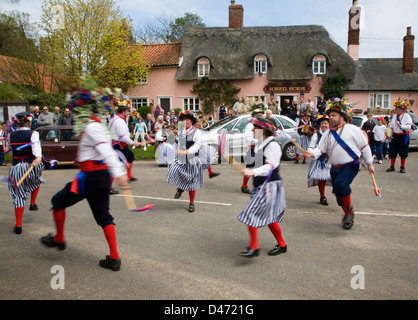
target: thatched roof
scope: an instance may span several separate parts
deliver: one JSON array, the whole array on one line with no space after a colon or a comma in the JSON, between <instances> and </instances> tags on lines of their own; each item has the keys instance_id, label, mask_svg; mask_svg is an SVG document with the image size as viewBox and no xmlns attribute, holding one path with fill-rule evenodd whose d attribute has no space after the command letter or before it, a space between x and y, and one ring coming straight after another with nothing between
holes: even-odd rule
<instances>
[{"instance_id":1,"label":"thatched roof","mask_svg":"<svg viewBox=\"0 0 418 320\"><path fill-rule=\"evenodd\" d=\"M399 59L394 58L392 59L358 59L355 75L352 79L346 91L418 91L418 73L414 72L409 74L402 71L402 65L403 59L399 58ZM418 66L418 59L414 59L414 66Z\"/></svg>"},{"instance_id":2,"label":"thatched roof","mask_svg":"<svg viewBox=\"0 0 418 320\"><path fill-rule=\"evenodd\" d=\"M239 29L195 27L187 28L183 37L180 60L183 56L183 61L176 75L176 80L192 80L197 79L197 62L200 57L207 57L211 63L211 68L209 78L214 80L227 79L231 80L250 79L254 78L254 57L258 54L264 54L268 59L268 71L267 76L269 80L303 80L313 78L312 67L312 58L319 53L327 57L327 74L332 74L338 68L346 73L351 77L354 73L355 61L339 46L331 39L327 31L322 26L308 25L306 26L267 27L251 27Z\"/></svg>"}]
</instances>

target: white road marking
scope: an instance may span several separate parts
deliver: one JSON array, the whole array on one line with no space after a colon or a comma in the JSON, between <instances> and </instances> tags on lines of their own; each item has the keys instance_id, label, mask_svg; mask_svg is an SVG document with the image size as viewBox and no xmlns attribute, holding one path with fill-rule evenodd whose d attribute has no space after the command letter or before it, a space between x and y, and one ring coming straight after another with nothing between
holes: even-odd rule
<instances>
[{"instance_id":1,"label":"white road marking","mask_svg":"<svg viewBox=\"0 0 418 320\"><path fill-rule=\"evenodd\" d=\"M148 196L144 196L132 195L133 198L138 198L154 200L166 201L185 202L189 202L189 200L185 200L168 198L164 198ZM232 206L232 204L230 203L211 202L203 201L195 201L195 203L200 204L205 204L223 206ZM116 196L123 197L123 195L112 195L112 197Z\"/></svg>"}]
</instances>

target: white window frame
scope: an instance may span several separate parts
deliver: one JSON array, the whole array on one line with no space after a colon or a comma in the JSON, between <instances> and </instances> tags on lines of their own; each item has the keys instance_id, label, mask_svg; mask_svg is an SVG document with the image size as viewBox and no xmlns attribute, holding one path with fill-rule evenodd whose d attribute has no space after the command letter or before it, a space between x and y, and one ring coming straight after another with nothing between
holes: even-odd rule
<instances>
[{"instance_id":1,"label":"white window frame","mask_svg":"<svg viewBox=\"0 0 418 320\"><path fill-rule=\"evenodd\" d=\"M267 63L267 57L261 53L254 58L254 73L257 74L266 74L268 70Z\"/></svg>"},{"instance_id":2,"label":"white window frame","mask_svg":"<svg viewBox=\"0 0 418 320\"><path fill-rule=\"evenodd\" d=\"M182 102L183 100L183 111L189 111L193 112L196 111L200 111L200 99L196 97L183 97Z\"/></svg>"},{"instance_id":3,"label":"white window frame","mask_svg":"<svg viewBox=\"0 0 418 320\"><path fill-rule=\"evenodd\" d=\"M249 101L254 101L255 103L255 98L258 97L258 100L262 102L266 107L267 103L267 95L248 95L247 97L246 95L246 100ZM251 108L251 105L250 106Z\"/></svg>"},{"instance_id":4,"label":"white window frame","mask_svg":"<svg viewBox=\"0 0 418 320\"><path fill-rule=\"evenodd\" d=\"M198 78L201 78L208 77L210 73L210 63L209 59L205 58L200 58L197 64L198 74Z\"/></svg>"},{"instance_id":5,"label":"white window frame","mask_svg":"<svg viewBox=\"0 0 418 320\"><path fill-rule=\"evenodd\" d=\"M133 97L135 98L130 98L132 104L132 108L137 109L143 106L148 106L149 104L148 100L149 101L148 97Z\"/></svg>"},{"instance_id":6,"label":"white window frame","mask_svg":"<svg viewBox=\"0 0 418 320\"><path fill-rule=\"evenodd\" d=\"M136 83L138 85L144 85L148 84L148 74L146 74L145 77L140 77Z\"/></svg>"},{"instance_id":7,"label":"white window frame","mask_svg":"<svg viewBox=\"0 0 418 320\"><path fill-rule=\"evenodd\" d=\"M313 58L312 65L312 70L314 75L322 75L326 74L326 61L327 63L326 57L320 54L318 54Z\"/></svg>"},{"instance_id":8,"label":"white window frame","mask_svg":"<svg viewBox=\"0 0 418 320\"><path fill-rule=\"evenodd\" d=\"M390 109L391 107L390 103L391 99L391 94L387 92L369 92L369 108L376 108L378 104L383 109Z\"/></svg>"}]
</instances>

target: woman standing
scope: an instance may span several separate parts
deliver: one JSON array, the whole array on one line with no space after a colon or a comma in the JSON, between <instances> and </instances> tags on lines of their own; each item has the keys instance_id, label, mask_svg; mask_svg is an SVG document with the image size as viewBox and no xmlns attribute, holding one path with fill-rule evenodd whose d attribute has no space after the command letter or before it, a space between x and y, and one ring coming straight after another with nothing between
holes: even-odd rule
<instances>
[{"instance_id":1,"label":"woman standing","mask_svg":"<svg viewBox=\"0 0 418 320\"><path fill-rule=\"evenodd\" d=\"M280 145L274 138L274 133L276 129L272 122L263 118L254 118L253 122L254 128L254 137L259 141L255 148L255 168L247 168L242 171L242 175L253 176L254 189L251 195L250 201L239 215L238 220L246 224L248 227L250 238L250 245L241 252L241 256L249 258L259 255L258 234L258 228L268 226L277 241L277 245L267 253L270 255L278 255L287 251L287 246L282 235L281 229L278 223L282 220L286 207L285 194L281 178L279 174L279 166L282 153Z\"/></svg>"},{"instance_id":2,"label":"woman standing","mask_svg":"<svg viewBox=\"0 0 418 320\"><path fill-rule=\"evenodd\" d=\"M199 156L199 150L201 146L201 131L197 129L196 125L197 119L192 112L188 111L180 114L179 117L180 121L184 121L185 127L179 134L178 139L177 157L168 165L167 182L177 187L177 191L174 197L175 199L179 199L184 191L189 191L189 212L195 212L194 200L196 194L196 190L203 187L203 170L205 170L200 161Z\"/></svg>"},{"instance_id":3,"label":"woman standing","mask_svg":"<svg viewBox=\"0 0 418 320\"><path fill-rule=\"evenodd\" d=\"M327 205L329 204L325 195L325 186L327 185L332 186L330 172L331 166L328 162L328 155L325 153L315 160L311 160L310 166L308 172L308 188L312 187L317 185L320 195L320 203L323 205ZM317 147L321 139L323 134L329 129L329 117L326 115L320 115L317 119L317 123L319 126L319 130L312 136L309 148L313 149Z\"/></svg>"},{"instance_id":4,"label":"woman standing","mask_svg":"<svg viewBox=\"0 0 418 320\"><path fill-rule=\"evenodd\" d=\"M146 148L147 146L145 142L145 135L148 134L146 125L145 124L143 121L142 117L140 117L139 116L138 121L135 126L133 134L134 134L134 142L138 142L139 135L141 138L141 143L144 143L144 150L145 152L147 148ZM134 149L135 147L136 146L131 147Z\"/></svg>"},{"instance_id":5,"label":"woman standing","mask_svg":"<svg viewBox=\"0 0 418 320\"><path fill-rule=\"evenodd\" d=\"M297 129L298 133L297 139L296 139L298 144L305 150L309 147L311 138L310 134L308 132L304 132L303 127L307 126L311 127L312 125L310 119L310 114L306 112L301 114L301 118L299 121ZM297 148L296 149L296 157L295 164L299 163L299 157L303 155L303 160L302 163L304 164L306 163L306 159L302 152L302 151Z\"/></svg>"}]
</instances>

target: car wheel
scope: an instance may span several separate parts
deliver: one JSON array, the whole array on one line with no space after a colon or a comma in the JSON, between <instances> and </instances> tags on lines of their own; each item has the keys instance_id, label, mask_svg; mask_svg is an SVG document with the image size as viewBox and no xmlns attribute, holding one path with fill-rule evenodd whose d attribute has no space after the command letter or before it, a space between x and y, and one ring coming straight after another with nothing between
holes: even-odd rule
<instances>
[{"instance_id":1,"label":"car wheel","mask_svg":"<svg viewBox=\"0 0 418 320\"><path fill-rule=\"evenodd\" d=\"M221 162L221 158L219 154L219 151L215 148L214 147L215 151L212 158L211 163L212 164L220 164Z\"/></svg>"},{"instance_id":2,"label":"car wheel","mask_svg":"<svg viewBox=\"0 0 418 320\"><path fill-rule=\"evenodd\" d=\"M292 161L296 159L296 148L292 143L288 143L283 149L283 157L285 160Z\"/></svg>"}]
</instances>

